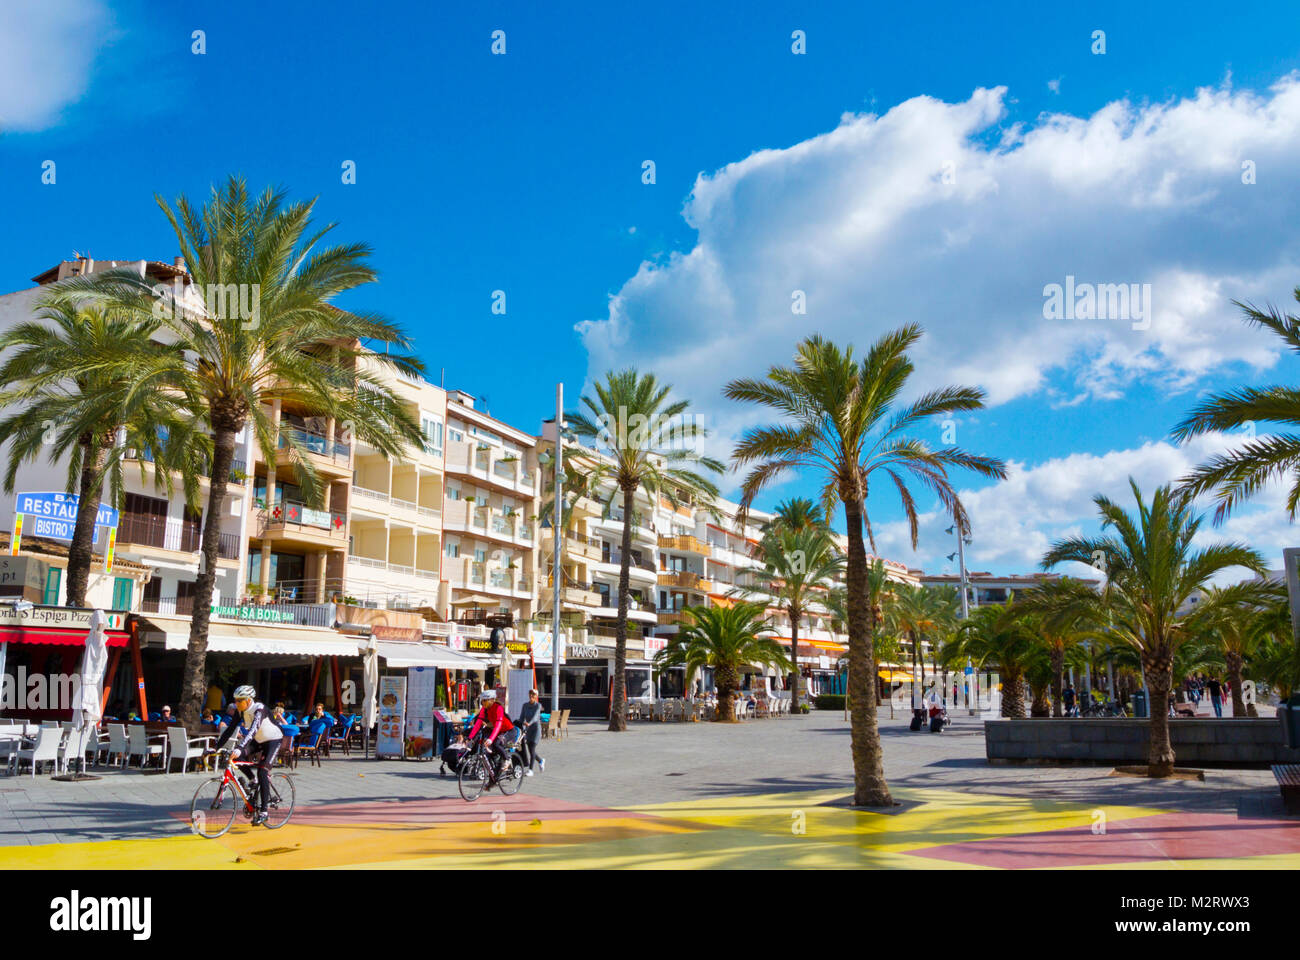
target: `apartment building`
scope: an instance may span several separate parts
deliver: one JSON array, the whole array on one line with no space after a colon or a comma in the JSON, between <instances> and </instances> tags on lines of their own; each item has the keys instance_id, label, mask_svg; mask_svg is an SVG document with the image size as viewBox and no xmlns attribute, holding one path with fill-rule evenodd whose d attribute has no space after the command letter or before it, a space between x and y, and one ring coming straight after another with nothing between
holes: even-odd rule
<instances>
[{"instance_id":1,"label":"apartment building","mask_svg":"<svg viewBox=\"0 0 1300 960\"><path fill-rule=\"evenodd\" d=\"M465 391L453 390L446 394L445 491L442 508L442 584L437 611L442 619L473 622L508 616L516 624L534 617L537 586L537 539L539 480L534 436L477 410L475 397Z\"/></svg>"},{"instance_id":2,"label":"apartment building","mask_svg":"<svg viewBox=\"0 0 1300 960\"><path fill-rule=\"evenodd\" d=\"M1063 575L1054 573L1035 573L1020 575L995 575L990 572L978 571L967 571L968 601L971 608L1008 602L1015 596L1044 584L1061 580ZM918 568L909 572L923 585L929 587L947 586L956 589L960 589L960 577L959 573L927 574ZM1094 585L1099 584L1099 580L1089 582Z\"/></svg>"}]
</instances>

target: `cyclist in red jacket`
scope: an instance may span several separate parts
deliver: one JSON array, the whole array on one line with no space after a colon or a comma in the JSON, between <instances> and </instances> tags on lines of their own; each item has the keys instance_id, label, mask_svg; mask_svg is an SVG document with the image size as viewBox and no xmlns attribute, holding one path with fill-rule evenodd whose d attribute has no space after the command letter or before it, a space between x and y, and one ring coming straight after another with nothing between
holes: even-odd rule
<instances>
[{"instance_id":1,"label":"cyclist in red jacket","mask_svg":"<svg viewBox=\"0 0 1300 960\"><path fill-rule=\"evenodd\" d=\"M497 771L501 770L502 764L509 756L517 731L507 715L504 706L498 701L495 690L486 690L481 695L481 708L467 738L472 741L481 728L487 727L488 731L484 741L484 747L498 758Z\"/></svg>"}]
</instances>

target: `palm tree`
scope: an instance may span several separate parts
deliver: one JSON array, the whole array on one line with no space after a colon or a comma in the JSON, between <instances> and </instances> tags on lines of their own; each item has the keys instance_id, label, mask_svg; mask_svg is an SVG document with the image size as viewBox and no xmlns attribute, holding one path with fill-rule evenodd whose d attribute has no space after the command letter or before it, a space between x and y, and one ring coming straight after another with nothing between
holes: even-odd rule
<instances>
[{"instance_id":1,"label":"palm tree","mask_svg":"<svg viewBox=\"0 0 1300 960\"><path fill-rule=\"evenodd\" d=\"M1168 708L1175 654L1184 644L1198 636L1213 609L1186 601L1222 571L1238 566L1262 574L1267 571L1259 553L1243 544L1220 544L1194 550L1193 543L1202 523L1187 498L1174 494L1168 485L1157 488L1148 505L1132 478L1129 482L1138 507L1136 517L1103 495L1094 497L1101 519L1103 536L1067 538L1054 543L1042 560L1044 570L1069 561L1093 565L1101 561L1107 579L1095 612L1095 622L1105 624L1103 635L1133 647L1139 654L1150 696L1149 777L1169 777L1173 773L1174 755L1168 732ZM1223 588L1218 605L1259 599L1259 585L1246 582Z\"/></svg>"},{"instance_id":2,"label":"palm tree","mask_svg":"<svg viewBox=\"0 0 1300 960\"><path fill-rule=\"evenodd\" d=\"M610 480L622 495L623 511L614 675L609 731L626 731L625 670L631 552L635 494L641 488L652 498L662 496L674 507L688 501L711 509L719 489L693 468L700 467L721 474L724 465L699 453L693 448L708 432L684 415L689 408L689 400L670 400L671 386L660 383L653 374L642 374L632 368L607 374L604 381L594 383L595 399L585 394L580 400L585 410L564 415L576 436L593 441L605 456L599 459L588 473L595 488Z\"/></svg>"},{"instance_id":3,"label":"palm tree","mask_svg":"<svg viewBox=\"0 0 1300 960\"><path fill-rule=\"evenodd\" d=\"M660 670L678 666L685 667L688 676L709 666L714 669L718 693L717 721L734 722L734 697L740 686L740 669L746 665L791 670L792 663L774 637L759 635L770 628L762 604L741 601L727 607L688 607L685 611L691 622L670 639L666 647L655 655L655 665Z\"/></svg>"},{"instance_id":4,"label":"palm tree","mask_svg":"<svg viewBox=\"0 0 1300 960\"><path fill-rule=\"evenodd\" d=\"M793 684L791 690L791 713L799 712L801 676L798 664L799 624L813 603L823 597L827 584L840 575L844 562L828 529L815 526L792 528L778 526L768 531L760 543L759 554L765 569L758 575L759 589L787 613L791 626L791 652ZM753 589L740 588L742 593L753 593Z\"/></svg>"},{"instance_id":5,"label":"palm tree","mask_svg":"<svg viewBox=\"0 0 1300 960\"><path fill-rule=\"evenodd\" d=\"M1095 633L1098 626L1092 619L1096 613L1097 592L1087 583L1074 578L1064 577L1054 581L1046 581L1014 598L1015 603L1024 611L1036 615L1041 638L1049 652L1051 677L1052 715L1057 718L1062 717L1062 696L1067 655L1075 645L1082 642Z\"/></svg>"},{"instance_id":6,"label":"palm tree","mask_svg":"<svg viewBox=\"0 0 1300 960\"><path fill-rule=\"evenodd\" d=\"M809 498L801 498L795 497L778 503L772 519L765 525L765 529L775 529L800 530L810 528L826 528L828 524L822 507Z\"/></svg>"},{"instance_id":7,"label":"palm tree","mask_svg":"<svg viewBox=\"0 0 1300 960\"><path fill-rule=\"evenodd\" d=\"M961 656L968 657L979 667L996 666L1002 682L1001 716L1012 718L1025 717L1024 698L1027 672L1034 664L1035 657L1041 657L1044 651L1038 642L1032 625L1026 621L1025 615L1010 603L983 606L972 611L966 620L962 621L958 630L958 646Z\"/></svg>"},{"instance_id":8,"label":"palm tree","mask_svg":"<svg viewBox=\"0 0 1300 960\"><path fill-rule=\"evenodd\" d=\"M878 339L860 362L846 349L815 335L798 344L793 367L772 367L764 378L734 380L724 390L728 398L772 407L790 421L748 430L732 453L737 466L753 465L743 484L742 505L750 505L761 490L787 471L807 466L822 472L822 502L828 515L836 500L843 505L848 546L846 582L849 608L849 692L852 715L851 736L855 777L854 804L865 806L891 806L893 801L884 777L871 669L873 628L868 607L866 550L863 538L864 525L874 551L874 538L866 508L870 480L877 475L892 482L909 522L913 547L917 544L919 527L914 498L907 485L908 477L931 490L964 531L969 527L965 512L948 479L948 467L962 467L999 479L1006 474L1001 461L971 454L954 447L935 449L905 433L933 416L982 408L984 392L974 388L950 387L927 393L899 410L896 406L914 368L906 351L921 337L920 327L911 324Z\"/></svg>"},{"instance_id":9,"label":"palm tree","mask_svg":"<svg viewBox=\"0 0 1300 960\"><path fill-rule=\"evenodd\" d=\"M1206 639L1223 661L1232 700L1232 717L1243 718L1249 715L1242 688L1245 666L1268 637L1283 628L1290 629L1288 605L1285 592L1280 584L1260 584L1265 604L1261 606L1250 598L1227 596L1222 588L1208 587L1199 602L1205 606Z\"/></svg>"},{"instance_id":10,"label":"palm tree","mask_svg":"<svg viewBox=\"0 0 1300 960\"><path fill-rule=\"evenodd\" d=\"M1182 492L1192 497L1213 491L1218 504L1213 521L1219 525L1238 506L1272 480L1290 477L1292 482L1287 501L1288 519L1295 520L1300 509L1300 437L1293 433L1255 437L1255 424L1276 423L1293 430L1300 425L1300 390L1283 386L1245 387L1205 398L1174 430L1172 436L1180 442L1208 432L1247 428L1251 438L1230 453L1214 456L1180 481ZM1300 317L1282 313L1272 306L1263 311L1250 304L1234 301L1243 311L1246 324L1273 332L1291 351L1300 352ZM1293 295L1300 302L1300 286Z\"/></svg>"},{"instance_id":11,"label":"palm tree","mask_svg":"<svg viewBox=\"0 0 1300 960\"><path fill-rule=\"evenodd\" d=\"M66 457L68 464L67 492L78 494L78 506L68 554L67 605L85 607L96 521L107 481L110 504L120 508L123 488L123 462L129 450L139 451L142 477L147 459L156 461L155 481L170 497L174 470L181 472L187 500L193 506L199 493L195 459L188 445L194 423L175 387L183 371L181 355L155 342L158 322L83 304L56 286L36 303L36 318L10 328L0 338L0 354L8 354L0 370L0 406L10 411L0 422L0 435L10 440L4 490L12 494L20 466L47 456L51 463Z\"/></svg>"},{"instance_id":12,"label":"palm tree","mask_svg":"<svg viewBox=\"0 0 1300 960\"><path fill-rule=\"evenodd\" d=\"M175 233L194 290L209 306L199 311L177 292L154 288L130 271L108 271L65 281L72 292L147 316L162 315L165 331L189 360L180 389L184 396L196 398L212 436L212 478L228 476L236 439L250 423L266 461L275 464L278 441L291 452L305 500L319 504L323 485L300 437L292 431L281 432L266 408L279 399L349 426L351 435L387 457L423 441L418 424L386 385L380 371L420 372L423 365L414 357L365 348L362 342L405 350L410 345L400 329L377 315L345 311L332 302L341 294L376 279L365 244L320 246L334 224L316 228L311 217L316 201L287 204L284 192L270 189L252 198L243 179L233 176L198 210L183 196L174 209L159 197L157 201ZM215 584L220 523L225 512L226 484L211 483L201 540L202 565L196 582L181 701L181 718L195 723L204 693L208 626ZM252 307L251 313L223 308L228 291Z\"/></svg>"}]
</instances>

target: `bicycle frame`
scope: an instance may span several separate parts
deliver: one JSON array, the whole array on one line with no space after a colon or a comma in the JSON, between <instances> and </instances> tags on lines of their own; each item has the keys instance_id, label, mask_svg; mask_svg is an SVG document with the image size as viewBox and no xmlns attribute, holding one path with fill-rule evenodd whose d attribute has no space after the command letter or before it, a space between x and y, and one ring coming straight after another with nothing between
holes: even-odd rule
<instances>
[{"instance_id":1,"label":"bicycle frame","mask_svg":"<svg viewBox=\"0 0 1300 960\"><path fill-rule=\"evenodd\" d=\"M243 802L246 815L256 814L251 795L245 790L240 778L235 775L233 767L256 767L257 763L253 761L231 761L223 769L222 784L217 796L220 798L228 786L233 786L235 790Z\"/></svg>"}]
</instances>

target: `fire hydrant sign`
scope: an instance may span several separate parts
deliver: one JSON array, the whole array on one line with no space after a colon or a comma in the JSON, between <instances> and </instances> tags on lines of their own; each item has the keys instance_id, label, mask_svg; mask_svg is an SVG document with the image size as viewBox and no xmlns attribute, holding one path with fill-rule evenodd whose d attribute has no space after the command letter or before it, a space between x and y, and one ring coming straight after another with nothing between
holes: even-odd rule
<instances>
[{"instance_id":1,"label":"fire hydrant sign","mask_svg":"<svg viewBox=\"0 0 1300 960\"><path fill-rule=\"evenodd\" d=\"M400 676L382 676L379 681L377 718L378 722L378 735L376 743L376 755L381 757L388 756L402 758L405 752L404 724L407 678Z\"/></svg>"}]
</instances>

